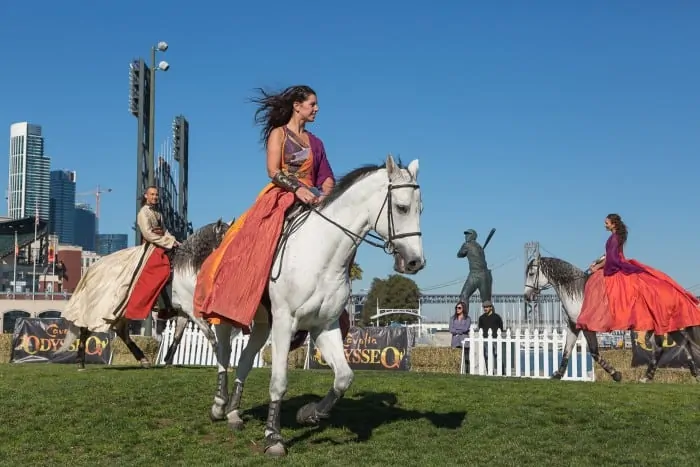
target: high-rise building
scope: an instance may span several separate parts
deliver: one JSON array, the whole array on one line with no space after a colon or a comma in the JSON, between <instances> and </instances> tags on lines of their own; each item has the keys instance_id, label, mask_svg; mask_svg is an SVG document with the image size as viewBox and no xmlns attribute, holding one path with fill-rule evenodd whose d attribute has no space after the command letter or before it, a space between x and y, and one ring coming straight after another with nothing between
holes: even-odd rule
<instances>
[{"instance_id":1,"label":"high-rise building","mask_svg":"<svg viewBox=\"0 0 700 467\"><path fill-rule=\"evenodd\" d=\"M96 251L100 256L105 256L128 247L128 234L97 234Z\"/></svg>"},{"instance_id":2,"label":"high-rise building","mask_svg":"<svg viewBox=\"0 0 700 467\"><path fill-rule=\"evenodd\" d=\"M63 244L74 245L75 218L76 178L76 172L65 170L55 170L50 172L50 201L49 224L49 232L58 236L59 242Z\"/></svg>"},{"instance_id":3,"label":"high-rise building","mask_svg":"<svg viewBox=\"0 0 700 467\"><path fill-rule=\"evenodd\" d=\"M74 244L80 246L85 250L91 251L95 251L95 245L97 230L97 221L96 216L89 204L80 203L75 205L75 215Z\"/></svg>"},{"instance_id":4,"label":"high-rise building","mask_svg":"<svg viewBox=\"0 0 700 467\"><path fill-rule=\"evenodd\" d=\"M11 124L10 131L8 201L8 218L17 219L34 216L36 208L38 208L40 220L49 221L50 199L50 159L44 156L44 140L41 126L25 122Z\"/></svg>"}]
</instances>

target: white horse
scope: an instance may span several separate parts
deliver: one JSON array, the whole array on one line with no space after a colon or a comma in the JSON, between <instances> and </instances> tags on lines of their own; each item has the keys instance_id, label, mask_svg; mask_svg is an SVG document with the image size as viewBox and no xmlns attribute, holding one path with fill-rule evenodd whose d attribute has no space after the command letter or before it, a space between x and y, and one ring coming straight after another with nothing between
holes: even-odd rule
<instances>
[{"instance_id":1,"label":"white horse","mask_svg":"<svg viewBox=\"0 0 700 467\"><path fill-rule=\"evenodd\" d=\"M183 241L180 247L174 250L171 259L171 265L173 269L172 288L172 300L165 294L161 294L167 304L176 314L177 319L174 339L166 354L165 361L166 365L171 364L176 350L179 344L188 321L193 321L208 339L213 348L216 348L216 336L204 320L195 316L193 312L193 294L198 272L204 261L220 244L230 224L219 220L204 226ZM85 343L93 329L77 326L68 320L69 328L61 346L56 352L61 353L69 350L74 340L79 339L77 357L79 369L85 369ZM111 327L123 341L134 357L144 367L149 367L150 363L136 343L130 338L128 327L129 320L120 317ZM81 279L83 292L89 297L89 289L95 287L103 289L106 285L99 280L109 275L97 274L93 276L87 274ZM123 267L117 258L119 251L101 259L89 268L104 268ZM94 307L89 311L101 318L111 318L111 310ZM90 277L98 278L98 282L91 282ZM97 319L90 322L101 322Z\"/></svg>"},{"instance_id":2,"label":"white horse","mask_svg":"<svg viewBox=\"0 0 700 467\"><path fill-rule=\"evenodd\" d=\"M589 276L583 270L561 259L549 257L537 257L530 261L526 268L525 299L529 301L535 300L541 291L549 287L554 289L561 301L567 317L567 334L565 346L559 367L552 376L553 379L561 379L567 370L570 355L579 334L582 330L593 359L617 382L621 381L622 377L621 373L602 357L599 352L596 332L578 329L577 322L583 304L585 285ZM700 326L680 331L676 331L672 333L675 342L682 346L687 358L691 374L698 380L697 366L699 362L697 354L694 350L700 342ZM650 340L652 349L652 355L645 376L641 378L641 382L652 381L658 365L658 359L662 350L660 335L649 339L653 332L649 330L644 337Z\"/></svg>"},{"instance_id":3,"label":"white horse","mask_svg":"<svg viewBox=\"0 0 700 467\"><path fill-rule=\"evenodd\" d=\"M227 420L232 429L241 429L240 404L245 381L253 365L254 356L261 350L271 332L272 369L269 389L270 405L264 432L266 455L283 456L287 451L280 430L281 401L287 390L287 364L291 338L298 329L307 330L335 374L333 386L321 401L304 406L296 413L299 423L316 424L322 419L329 417L331 409L346 392L353 380L353 372L346 361L339 320L350 294L348 267L350 259L362 241L381 247L394 256L394 270L400 273L417 274L425 265L421 236L420 219L422 203L417 177L419 165L416 159L405 168L400 167L389 154L384 166L371 166L355 169L340 180L332 192L319 207L305 211L287 222L272 267L272 276L254 319L254 324L247 344L241 355L237 369L233 389L229 396L226 368L220 364L229 360L231 351L230 343L232 327L226 324L214 325L218 344L218 385L210 415L213 420ZM377 232L384 244L375 243L365 238L371 230Z\"/></svg>"}]
</instances>

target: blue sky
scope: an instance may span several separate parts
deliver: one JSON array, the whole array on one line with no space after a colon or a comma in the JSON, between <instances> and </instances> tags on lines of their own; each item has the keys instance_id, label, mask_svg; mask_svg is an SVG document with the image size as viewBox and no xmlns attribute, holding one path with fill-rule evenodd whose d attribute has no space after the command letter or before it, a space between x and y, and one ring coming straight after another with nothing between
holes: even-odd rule
<instances>
[{"instance_id":1,"label":"blue sky","mask_svg":"<svg viewBox=\"0 0 700 467\"><path fill-rule=\"evenodd\" d=\"M128 113L128 63L139 54L148 60L150 45L165 39L171 48L161 56L172 68L157 78L157 146L169 135L172 118L182 112L190 122L190 216L195 225L242 214L266 181L264 155L253 120L254 107L246 102L254 87L282 87L305 82L317 90L321 111L311 130L323 139L334 171L340 175L359 165L381 162L388 152L400 155L405 162L419 157L424 210L422 221L428 268L414 278L422 288L453 283L434 292L457 293L467 272L467 262L455 258L466 228L476 228L482 241L492 226L498 230L486 252L494 274L494 293L521 293L523 282L523 244L538 239L545 251L584 267L602 252L607 235L602 222L608 212L620 212L631 230L627 255L667 272L687 288L700 283L698 233L698 175L700 167L700 65L696 57L700 36L700 3L596 2L440 2L443 6L406 2L305 2L302 8L288 2L193 2L171 1L137 2L37 2L32 13L15 1L3 6L0 24L2 55L0 126L8 139L10 123L27 120L42 125L53 167L78 171L78 192L90 191L98 184L114 189L102 199L102 233L129 232L134 217L136 120ZM356 257L367 274L356 290L391 272L391 259L378 250L363 245ZM3 193L7 183L7 158L0 177Z\"/></svg>"}]
</instances>

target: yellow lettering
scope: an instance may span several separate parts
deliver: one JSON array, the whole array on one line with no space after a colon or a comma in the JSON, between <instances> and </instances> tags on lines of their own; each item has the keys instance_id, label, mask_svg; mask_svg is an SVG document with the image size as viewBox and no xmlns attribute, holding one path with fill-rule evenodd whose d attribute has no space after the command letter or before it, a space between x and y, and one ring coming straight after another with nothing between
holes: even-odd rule
<instances>
[{"instance_id":1,"label":"yellow lettering","mask_svg":"<svg viewBox=\"0 0 700 467\"><path fill-rule=\"evenodd\" d=\"M403 357L403 353L398 349L394 347L387 347L381 350L381 364L386 368L390 369L395 368L399 368L401 361ZM389 353L391 353L392 358L389 360Z\"/></svg>"}]
</instances>

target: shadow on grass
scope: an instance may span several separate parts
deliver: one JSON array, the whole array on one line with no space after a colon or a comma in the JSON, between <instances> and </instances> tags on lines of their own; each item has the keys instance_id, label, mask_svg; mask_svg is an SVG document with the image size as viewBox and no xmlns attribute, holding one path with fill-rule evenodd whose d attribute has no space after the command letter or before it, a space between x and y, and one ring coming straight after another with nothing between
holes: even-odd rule
<instances>
[{"instance_id":1,"label":"shadow on grass","mask_svg":"<svg viewBox=\"0 0 700 467\"><path fill-rule=\"evenodd\" d=\"M178 369L179 370L185 370L188 372L208 372L215 374L216 368L212 369L212 367L197 367L182 365L172 365L167 367L162 365L152 366L149 368L143 368L137 363L132 364L124 364L108 366L109 365L94 365L93 368L106 371L157 371Z\"/></svg>"},{"instance_id":2,"label":"shadow on grass","mask_svg":"<svg viewBox=\"0 0 700 467\"><path fill-rule=\"evenodd\" d=\"M313 436L333 428L346 429L352 432L356 438L351 442L365 442L370 440L375 429L383 425L401 421L412 421L425 418L430 421L435 427L454 430L460 428L467 417L467 411L461 411L440 413L428 411L407 410L398 406L398 400L396 394L387 392L361 392L350 398L346 397L340 400L334 408L329 419L322 421L318 427L311 427L303 433L293 437L286 442L288 447L307 440ZM313 395L303 395L284 400L282 406L281 427L296 428L300 426L296 420L296 414L299 409L308 403L321 401L321 397ZM265 420L267 416L268 405L259 405L245 412L245 417ZM325 438L311 441L315 444L327 442L334 444L342 444L330 438Z\"/></svg>"}]
</instances>

